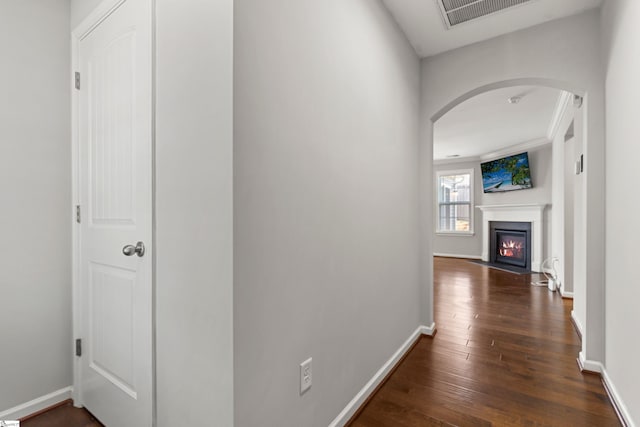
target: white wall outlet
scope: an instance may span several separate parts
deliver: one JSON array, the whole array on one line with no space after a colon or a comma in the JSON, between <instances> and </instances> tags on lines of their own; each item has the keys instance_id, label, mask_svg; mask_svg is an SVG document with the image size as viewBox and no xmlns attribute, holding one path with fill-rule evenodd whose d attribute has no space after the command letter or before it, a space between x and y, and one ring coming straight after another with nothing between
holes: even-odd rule
<instances>
[{"instance_id":1,"label":"white wall outlet","mask_svg":"<svg viewBox=\"0 0 640 427\"><path fill-rule=\"evenodd\" d=\"M300 364L300 394L304 394L312 386L312 358L310 358Z\"/></svg>"}]
</instances>

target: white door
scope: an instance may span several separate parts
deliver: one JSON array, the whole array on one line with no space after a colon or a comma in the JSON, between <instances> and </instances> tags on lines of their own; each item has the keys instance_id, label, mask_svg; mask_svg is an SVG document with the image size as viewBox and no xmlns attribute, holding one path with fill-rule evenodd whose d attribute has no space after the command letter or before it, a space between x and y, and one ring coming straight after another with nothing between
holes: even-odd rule
<instances>
[{"instance_id":1,"label":"white door","mask_svg":"<svg viewBox=\"0 0 640 427\"><path fill-rule=\"evenodd\" d=\"M80 73L80 88L78 92L78 174L81 211L79 257L79 289L81 305L80 334L82 346L79 392L81 403L108 427L144 427L152 425L152 399L153 379L152 356L152 67L152 13L150 0L125 0L79 40L76 62Z\"/></svg>"}]
</instances>

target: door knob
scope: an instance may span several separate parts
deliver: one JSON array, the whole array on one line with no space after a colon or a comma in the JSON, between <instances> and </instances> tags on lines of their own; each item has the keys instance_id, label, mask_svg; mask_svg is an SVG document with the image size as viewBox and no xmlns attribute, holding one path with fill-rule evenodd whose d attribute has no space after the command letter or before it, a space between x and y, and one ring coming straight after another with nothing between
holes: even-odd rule
<instances>
[{"instance_id":1,"label":"door knob","mask_svg":"<svg viewBox=\"0 0 640 427\"><path fill-rule=\"evenodd\" d=\"M145 251L145 247L143 243L144 242L138 241L136 245L127 245L123 247L122 251L125 256L132 256L136 254L140 257L144 256Z\"/></svg>"}]
</instances>

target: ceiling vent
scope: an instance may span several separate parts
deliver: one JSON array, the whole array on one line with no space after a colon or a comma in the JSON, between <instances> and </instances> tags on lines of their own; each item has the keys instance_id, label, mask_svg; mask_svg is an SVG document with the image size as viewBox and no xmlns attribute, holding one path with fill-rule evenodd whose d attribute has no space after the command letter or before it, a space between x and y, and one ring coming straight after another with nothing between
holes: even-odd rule
<instances>
[{"instance_id":1,"label":"ceiling vent","mask_svg":"<svg viewBox=\"0 0 640 427\"><path fill-rule=\"evenodd\" d=\"M486 16L505 9L532 1L530 0L437 0L443 14L445 22L448 28L452 28L458 25L481 17Z\"/></svg>"}]
</instances>

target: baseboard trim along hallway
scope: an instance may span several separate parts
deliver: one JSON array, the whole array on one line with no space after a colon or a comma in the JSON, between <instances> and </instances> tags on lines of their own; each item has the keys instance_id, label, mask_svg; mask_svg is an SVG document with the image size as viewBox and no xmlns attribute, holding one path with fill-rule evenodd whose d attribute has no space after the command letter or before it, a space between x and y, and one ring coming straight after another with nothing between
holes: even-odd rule
<instances>
[{"instance_id":1,"label":"baseboard trim along hallway","mask_svg":"<svg viewBox=\"0 0 640 427\"><path fill-rule=\"evenodd\" d=\"M436 330L435 322L428 326L420 325L412 334L358 393L343 410L329 425L329 427L341 427L346 425L357 412L364 405L368 399L384 381L422 335L433 336Z\"/></svg>"},{"instance_id":2,"label":"baseboard trim along hallway","mask_svg":"<svg viewBox=\"0 0 640 427\"><path fill-rule=\"evenodd\" d=\"M608 374L606 369L602 369L602 380L606 391L621 422L624 427L636 427L636 425L632 419L630 413L628 409L622 400L616 388Z\"/></svg>"},{"instance_id":3,"label":"baseboard trim along hallway","mask_svg":"<svg viewBox=\"0 0 640 427\"><path fill-rule=\"evenodd\" d=\"M581 351L578 356L577 362L581 371L586 372L597 374L602 374L603 370L603 366L600 362L596 361L589 360L584 357L584 353Z\"/></svg>"},{"instance_id":4,"label":"baseboard trim along hallway","mask_svg":"<svg viewBox=\"0 0 640 427\"><path fill-rule=\"evenodd\" d=\"M573 292L563 291L561 287L560 289L560 293L562 297L563 298L570 299L574 299L574 294Z\"/></svg>"},{"instance_id":5,"label":"baseboard trim along hallway","mask_svg":"<svg viewBox=\"0 0 640 427\"><path fill-rule=\"evenodd\" d=\"M613 382L608 374L606 369L601 362L589 360L585 359L581 351L577 360L580 370L582 371L600 375L606 392L622 425L625 427L636 427L626 406L622 400Z\"/></svg>"},{"instance_id":6,"label":"baseboard trim along hallway","mask_svg":"<svg viewBox=\"0 0 640 427\"><path fill-rule=\"evenodd\" d=\"M474 255L453 254L443 253L434 253L434 256L438 257L451 258L465 259L482 260L482 256Z\"/></svg>"},{"instance_id":7,"label":"baseboard trim along hallway","mask_svg":"<svg viewBox=\"0 0 640 427\"><path fill-rule=\"evenodd\" d=\"M69 386L32 400L4 411L0 412L0 420L17 420L48 408L64 401L72 398L72 387Z\"/></svg>"},{"instance_id":8,"label":"baseboard trim along hallway","mask_svg":"<svg viewBox=\"0 0 640 427\"><path fill-rule=\"evenodd\" d=\"M581 340L583 335L583 330L582 325L575 312L572 309L571 314L571 319L573 323L573 325L579 337L580 337Z\"/></svg>"}]
</instances>

